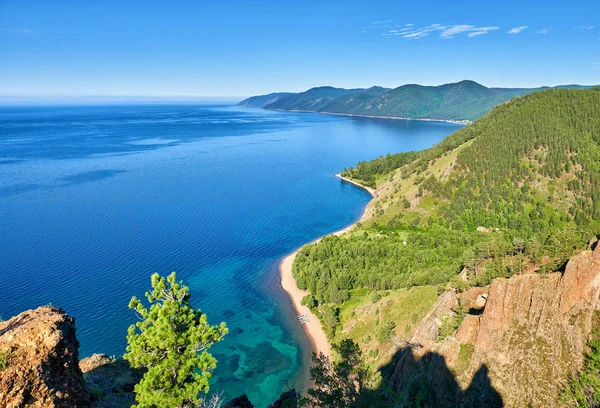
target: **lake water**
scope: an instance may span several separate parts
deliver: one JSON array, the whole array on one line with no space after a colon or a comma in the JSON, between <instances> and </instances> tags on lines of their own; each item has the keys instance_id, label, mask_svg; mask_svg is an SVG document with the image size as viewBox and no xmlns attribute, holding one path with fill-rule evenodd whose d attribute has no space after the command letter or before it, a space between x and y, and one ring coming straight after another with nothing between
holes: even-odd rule
<instances>
[{"instance_id":1,"label":"lake water","mask_svg":"<svg viewBox=\"0 0 600 408\"><path fill-rule=\"evenodd\" d=\"M127 328L136 318L127 305L133 295L143 298L153 271L164 275L174 271L191 289L193 303L208 314L210 323L226 322L231 332L224 341L211 349L219 362L210 391L224 391L227 398L246 393L259 408L274 400L287 386L303 386L311 346L297 322L290 302L279 284L277 262L286 254L305 243L357 220L370 198L366 192L334 177L343 168L387 153L427 148L459 128L456 124L356 118L300 113L273 112L236 107L214 106L83 106L75 107L0 107L0 276L2 283L0 315L5 319L31 308L52 303L76 318L81 358L96 353L123 355Z\"/></svg>"}]
</instances>

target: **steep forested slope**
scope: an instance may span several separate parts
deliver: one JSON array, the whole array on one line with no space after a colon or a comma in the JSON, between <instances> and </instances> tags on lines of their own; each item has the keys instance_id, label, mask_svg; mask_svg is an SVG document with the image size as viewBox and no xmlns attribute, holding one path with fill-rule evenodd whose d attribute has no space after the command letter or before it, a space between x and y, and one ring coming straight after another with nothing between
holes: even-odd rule
<instances>
[{"instance_id":1,"label":"steep forested slope","mask_svg":"<svg viewBox=\"0 0 600 408\"><path fill-rule=\"evenodd\" d=\"M378 187L378 195L371 204L359 230L342 237L328 237L319 243L305 246L295 260L294 273L300 287L309 289L315 297L325 303L343 303L356 288L389 289L427 284L459 283L455 277L464 268L475 277L468 284L485 284L495 277L511 275L533 265L542 270L557 269L576 249L585 247L590 239L600 232L600 89L583 90L558 89L530 94L495 108L488 115L451 135L438 145L424 151L389 155L344 171L346 177Z\"/></svg>"},{"instance_id":2,"label":"steep forested slope","mask_svg":"<svg viewBox=\"0 0 600 408\"><path fill-rule=\"evenodd\" d=\"M312 111L318 111L331 100L338 97L342 97L346 95L359 93L365 90L363 89L349 89L337 88L326 86L313 88L298 94L290 94L277 99L276 101L264 105L264 109L285 110Z\"/></svg>"},{"instance_id":3,"label":"steep forested slope","mask_svg":"<svg viewBox=\"0 0 600 408\"><path fill-rule=\"evenodd\" d=\"M323 107L320 111L380 116L392 116L418 119L423 118L453 120L472 120L481 116L494 106L515 96L519 96L535 90L511 89L500 89L488 88L473 81L462 81L458 83L435 86L405 85L394 89L381 95L372 97L365 101L349 106L345 106L340 109L331 109L327 106Z\"/></svg>"},{"instance_id":4,"label":"steep forested slope","mask_svg":"<svg viewBox=\"0 0 600 408\"><path fill-rule=\"evenodd\" d=\"M281 92L279 93L273 93L259 96L255 96L245 99L237 105L257 108L261 108L267 105L274 103L278 100L285 97L294 94L292 93Z\"/></svg>"},{"instance_id":5,"label":"steep forested slope","mask_svg":"<svg viewBox=\"0 0 600 408\"><path fill-rule=\"evenodd\" d=\"M302 111L355 115L395 117L399 118L467 121L474 120L482 116L495 106L516 97L548 88L488 88L473 81L465 81L437 86L405 85L392 89L375 86L367 89L344 89L325 86L311 89L301 93L277 93L249 98L239 103L241 105L275 110ZM586 88L578 85L564 85L556 88Z\"/></svg>"},{"instance_id":6,"label":"steep forested slope","mask_svg":"<svg viewBox=\"0 0 600 408\"><path fill-rule=\"evenodd\" d=\"M391 89L375 86L357 93L353 93L336 97L332 99L327 103L321 107L319 111L327 113L328 112L335 113L339 112L344 113L352 113L353 107L366 103L376 97L390 91Z\"/></svg>"}]
</instances>

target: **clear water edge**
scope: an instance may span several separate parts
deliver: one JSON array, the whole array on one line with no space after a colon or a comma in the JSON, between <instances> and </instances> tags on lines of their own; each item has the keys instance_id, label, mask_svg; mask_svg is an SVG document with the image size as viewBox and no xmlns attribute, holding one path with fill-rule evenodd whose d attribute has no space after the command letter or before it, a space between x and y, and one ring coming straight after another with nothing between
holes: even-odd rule
<instances>
[{"instance_id":1,"label":"clear water edge","mask_svg":"<svg viewBox=\"0 0 600 408\"><path fill-rule=\"evenodd\" d=\"M82 357L97 352L122 355L126 328L134 319L126 306L131 295L142 296L149 286L149 275L155 271L165 274L174 269L192 290L192 300L208 314L211 322L226 321L231 330L225 341L210 349L219 361L211 390L224 390L227 398L247 393L259 408L276 398L286 385L305 385L312 344L297 323L291 301L281 287L278 266L281 258L300 246L358 220L371 197L367 192L334 177L343 167L390 152L426 148L459 127L451 125L274 112L224 107L100 107L0 109L0 270L9 291L0 304L0 314L6 318L33 307L52 302L76 317Z\"/></svg>"}]
</instances>

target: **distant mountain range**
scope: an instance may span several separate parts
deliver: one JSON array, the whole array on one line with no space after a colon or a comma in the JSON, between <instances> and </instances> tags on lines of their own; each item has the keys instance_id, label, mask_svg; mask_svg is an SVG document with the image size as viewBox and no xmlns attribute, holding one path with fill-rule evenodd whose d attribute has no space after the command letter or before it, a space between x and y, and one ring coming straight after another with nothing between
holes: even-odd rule
<instances>
[{"instance_id":1,"label":"distant mountain range","mask_svg":"<svg viewBox=\"0 0 600 408\"><path fill-rule=\"evenodd\" d=\"M346 89L327 86L312 88L302 93L275 93L251 97L242 101L237 105L261 108L269 110L298 111L365 116L456 121L472 121L482 116L494 107L513 98L541 90L549 89L551 87L529 88L489 88L470 80L436 86L426 86L413 84L405 85L392 89L375 86L370 88ZM555 88L587 88L587 86L575 85L563 85Z\"/></svg>"}]
</instances>

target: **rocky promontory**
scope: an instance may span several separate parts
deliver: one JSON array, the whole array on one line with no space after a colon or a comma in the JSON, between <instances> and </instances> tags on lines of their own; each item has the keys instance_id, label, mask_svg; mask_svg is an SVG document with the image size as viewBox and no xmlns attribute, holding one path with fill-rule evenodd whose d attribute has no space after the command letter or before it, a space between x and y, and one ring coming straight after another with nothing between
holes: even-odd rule
<instances>
[{"instance_id":1,"label":"rocky promontory","mask_svg":"<svg viewBox=\"0 0 600 408\"><path fill-rule=\"evenodd\" d=\"M89 407L89 397L79 365L78 352L79 343L75 334L75 320L57 307L41 307L37 309L24 312L0 324L0 406L9 408L16 407Z\"/></svg>"},{"instance_id":2,"label":"rocky promontory","mask_svg":"<svg viewBox=\"0 0 600 408\"><path fill-rule=\"evenodd\" d=\"M78 353L79 342L76 337L75 320L59 308L45 306L32 310L26 311L4 322L0 322L0 407L13 408L21 407L36 408L85 408L131 407L134 403L134 387L141 379L144 373L143 369L132 369L126 360L101 354L95 354L80 361ZM270 407L295 407L297 402L297 394L293 389L283 393ZM253 407L245 395L229 402L226 406L235 407Z\"/></svg>"},{"instance_id":3,"label":"rocky promontory","mask_svg":"<svg viewBox=\"0 0 600 408\"><path fill-rule=\"evenodd\" d=\"M489 287L472 289L462 293L446 292L419 326L411 342L414 346L399 353L392 380L400 393L414 393L414 379L419 378L427 384L427 389L437 406L469 406L540 407L559 406L561 388L570 376L582 367L587 344L591 336L597 313L600 294L600 244L593 250L584 251L571 258L563 272L545 273L527 273L504 279L494 279ZM464 315L455 333L440 341L439 330L450 319L457 318L457 305L461 305Z\"/></svg>"}]
</instances>

